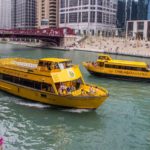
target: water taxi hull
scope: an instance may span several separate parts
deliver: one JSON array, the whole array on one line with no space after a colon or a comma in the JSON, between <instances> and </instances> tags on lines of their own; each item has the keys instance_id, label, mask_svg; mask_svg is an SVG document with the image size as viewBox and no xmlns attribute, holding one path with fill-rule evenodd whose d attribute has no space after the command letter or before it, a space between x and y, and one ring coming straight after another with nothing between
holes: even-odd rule
<instances>
[{"instance_id":1,"label":"water taxi hull","mask_svg":"<svg viewBox=\"0 0 150 150\"><path fill-rule=\"evenodd\" d=\"M105 78L116 79L122 80L137 81L150 82L150 78L144 78L132 76L128 76L113 74L104 73L100 72L97 72L89 70L88 71L89 73L93 75Z\"/></svg>"},{"instance_id":2,"label":"water taxi hull","mask_svg":"<svg viewBox=\"0 0 150 150\"><path fill-rule=\"evenodd\" d=\"M109 95L99 96L101 97L89 96L91 97L87 96L88 97L84 96L63 96L47 93L49 92L44 92L30 88L23 86L12 83L6 81L0 80L0 90L2 90L4 91L20 97L31 100L35 101L52 105L66 107L72 108L87 109L95 109L99 107L106 99L108 96Z\"/></svg>"}]
</instances>

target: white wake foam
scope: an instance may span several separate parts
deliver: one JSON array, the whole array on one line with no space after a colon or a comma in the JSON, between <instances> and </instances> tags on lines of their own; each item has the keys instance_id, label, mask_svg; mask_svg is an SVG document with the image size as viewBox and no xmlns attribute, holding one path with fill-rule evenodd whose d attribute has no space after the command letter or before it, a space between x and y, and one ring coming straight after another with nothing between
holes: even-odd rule
<instances>
[{"instance_id":1,"label":"white wake foam","mask_svg":"<svg viewBox=\"0 0 150 150\"><path fill-rule=\"evenodd\" d=\"M75 113L81 113L86 112L90 112L92 110L86 109L63 109L65 110L61 110L63 111Z\"/></svg>"},{"instance_id":2,"label":"white wake foam","mask_svg":"<svg viewBox=\"0 0 150 150\"><path fill-rule=\"evenodd\" d=\"M22 102L17 102L17 104L30 107L41 108L49 108L51 106L48 105L36 103Z\"/></svg>"}]
</instances>

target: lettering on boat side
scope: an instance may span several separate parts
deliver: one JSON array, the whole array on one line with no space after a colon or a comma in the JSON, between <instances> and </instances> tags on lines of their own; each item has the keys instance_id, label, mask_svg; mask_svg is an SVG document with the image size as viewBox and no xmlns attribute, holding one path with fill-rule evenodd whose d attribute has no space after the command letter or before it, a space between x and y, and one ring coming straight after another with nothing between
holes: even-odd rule
<instances>
[{"instance_id":1,"label":"lettering on boat side","mask_svg":"<svg viewBox=\"0 0 150 150\"><path fill-rule=\"evenodd\" d=\"M37 64L27 63L21 62L13 61L14 64L19 66L33 68L37 68Z\"/></svg>"},{"instance_id":2,"label":"lettering on boat side","mask_svg":"<svg viewBox=\"0 0 150 150\"><path fill-rule=\"evenodd\" d=\"M149 75L143 72L137 72L129 71L119 70L115 70L115 73L125 74L132 75L147 76Z\"/></svg>"}]
</instances>

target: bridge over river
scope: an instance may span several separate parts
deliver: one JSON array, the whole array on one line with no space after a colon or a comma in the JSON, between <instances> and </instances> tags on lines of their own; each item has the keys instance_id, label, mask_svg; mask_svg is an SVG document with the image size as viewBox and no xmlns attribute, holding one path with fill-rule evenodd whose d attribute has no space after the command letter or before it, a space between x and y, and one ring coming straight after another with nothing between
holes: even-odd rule
<instances>
[{"instance_id":1,"label":"bridge over river","mask_svg":"<svg viewBox=\"0 0 150 150\"><path fill-rule=\"evenodd\" d=\"M48 28L44 29L29 29L25 30L15 29L5 30L7 29L0 29L0 38L7 38L12 39L17 41L22 40L28 41L26 40L30 39L33 39L40 40L44 42L47 42L57 44L55 45L59 46L61 42L64 38L66 36L75 35L74 30L69 28Z\"/></svg>"}]
</instances>

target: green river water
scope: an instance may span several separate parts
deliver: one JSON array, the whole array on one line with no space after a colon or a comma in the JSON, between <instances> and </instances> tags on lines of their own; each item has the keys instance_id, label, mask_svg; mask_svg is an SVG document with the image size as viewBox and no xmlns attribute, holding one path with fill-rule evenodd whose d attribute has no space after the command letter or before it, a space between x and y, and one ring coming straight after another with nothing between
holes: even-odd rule
<instances>
[{"instance_id":1,"label":"green river water","mask_svg":"<svg viewBox=\"0 0 150 150\"><path fill-rule=\"evenodd\" d=\"M100 78L90 75L83 67L81 63L83 61L95 61L98 53L74 51L62 51L46 49L33 48L29 48L17 45L4 44L0 44L0 57L25 57L30 58L53 57L58 57L71 58L74 64L79 64L84 77L85 81L94 84L100 85L108 89L110 96L101 107L94 111L75 109L55 109L48 105L30 102L25 100L0 91L0 134L4 139L4 149L7 150L150 150L150 83L124 81ZM113 55L112 58L141 60L150 63L149 59L129 57L117 56Z\"/></svg>"}]
</instances>

